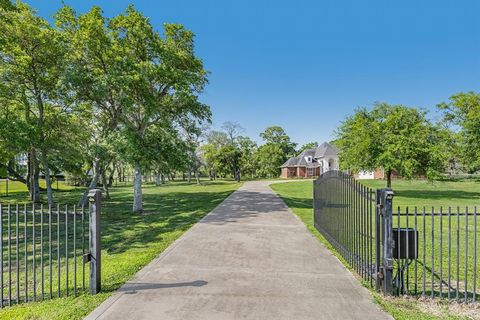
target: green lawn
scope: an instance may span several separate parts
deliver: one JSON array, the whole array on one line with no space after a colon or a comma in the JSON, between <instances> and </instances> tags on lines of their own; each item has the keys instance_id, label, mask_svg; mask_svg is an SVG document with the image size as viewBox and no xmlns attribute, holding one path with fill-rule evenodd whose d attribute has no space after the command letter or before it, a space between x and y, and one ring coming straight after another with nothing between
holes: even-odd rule
<instances>
[{"instance_id":1,"label":"green lawn","mask_svg":"<svg viewBox=\"0 0 480 320\"><path fill-rule=\"evenodd\" d=\"M77 297L60 298L39 302L17 305L0 310L0 319L81 319L108 297L139 270L164 250L174 241L241 185L237 183L228 181L209 181L200 186L179 182L172 183L161 186L148 185L144 186L144 205L147 214L139 216L131 213L132 197L132 187L118 187L111 190L112 199L104 203L102 210L102 292L97 295L84 294ZM58 202L65 203L76 203L81 195L81 189L54 193ZM27 194L21 191L8 198L0 198L0 202L27 201Z\"/></svg>"},{"instance_id":2,"label":"green lawn","mask_svg":"<svg viewBox=\"0 0 480 320\"><path fill-rule=\"evenodd\" d=\"M480 183L471 181L465 182L439 182L431 183L424 181L409 181L393 180L393 188L396 195L394 199L394 206L406 206L404 205L423 207L456 205L469 206L480 204ZM442 300L437 300L429 303L428 307L414 299L384 298L380 295L372 291L376 301L397 319L436 319L440 318L453 319L463 319L458 311L448 311L448 305ZM298 181L300 182L281 183L271 185L272 189L281 196L294 213L298 215L312 233L323 243L333 251L342 262L348 266L346 262L313 226L312 195L313 181ZM385 187L385 181L373 180L363 180L362 183L373 188L380 188ZM466 313L470 312L468 307L462 312ZM431 249L427 245L426 249L429 254ZM464 269L460 269L461 277ZM410 227L414 222L410 220ZM419 250L419 256L423 252ZM428 308L428 312L422 311ZM444 266L444 273L447 268ZM426 231L430 231L427 226Z\"/></svg>"},{"instance_id":3,"label":"green lawn","mask_svg":"<svg viewBox=\"0 0 480 320\"><path fill-rule=\"evenodd\" d=\"M16 181L8 181L8 182L4 179L0 179L0 203L7 200L18 199L24 200L26 197L27 188L26 185L20 182ZM79 188L65 184L66 183L62 181L58 181L58 185L55 181L52 185L54 192L71 191L75 190ZM40 180L40 187L46 189L45 180ZM8 186L8 198L7 195L7 184Z\"/></svg>"}]
</instances>

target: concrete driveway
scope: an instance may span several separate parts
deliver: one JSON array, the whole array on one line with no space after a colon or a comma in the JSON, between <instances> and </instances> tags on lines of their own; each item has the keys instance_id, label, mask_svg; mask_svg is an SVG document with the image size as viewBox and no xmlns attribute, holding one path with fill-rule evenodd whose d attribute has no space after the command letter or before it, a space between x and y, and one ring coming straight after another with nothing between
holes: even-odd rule
<instances>
[{"instance_id":1,"label":"concrete driveway","mask_svg":"<svg viewBox=\"0 0 480 320\"><path fill-rule=\"evenodd\" d=\"M203 319L207 320L250 319L274 320L329 319L392 319L373 303L371 296L332 254L312 236L301 221L292 213L281 199L268 186L268 182L259 181L246 183L142 270L129 282L91 313L86 319Z\"/></svg>"}]
</instances>

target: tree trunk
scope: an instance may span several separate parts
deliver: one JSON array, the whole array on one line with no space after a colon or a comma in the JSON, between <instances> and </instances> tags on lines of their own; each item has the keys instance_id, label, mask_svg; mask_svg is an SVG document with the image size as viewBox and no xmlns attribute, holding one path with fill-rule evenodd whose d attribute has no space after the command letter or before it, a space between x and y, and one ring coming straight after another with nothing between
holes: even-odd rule
<instances>
[{"instance_id":1,"label":"tree trunk","mask_svg":"<svg viewBox=\"0 0 480 320\"><path fill-rule=\"evenodd\" d=\"M108 181L108 185L109 187L113 186L114 180L114 176L116 169L115 165L113 165L113 168L110 173ZM117 173L118 175L118 170Z\"/></svg>"},{"instance_id":2,"label":"tree trunk","mask_svg":"<svg viewBox=\"0 0 480 320\"><path fill-rule=\"evenodd\" d=\"M85 191L78 205L81 206L86 206L88 203L88 194L91 189L95 189L97 186L99 178L100 169L99 167L100 163L100 159L96 158L93 163L93 175L90 183L88 187Z\"/></svg>"},{"instance_id":3,"label":"tree trunk","mask_svg":"<svg viewBox=\"0 0 480 320\"><path fill-rule=\"evenodd\" d=\"M199 172L198 168L196 169L195 170L195 176L197 185L198 185L202 184L200 182Z\"/></svg>"},{"instance_id":4,"label":"tree trunk","mask_svg":"<svg viewBox=\"0 0 480 320\"><path fill-rule=\"evenodd\" d=\"M30 163L29 168L29 175L30 193L30 197L32 202L36 203L40 202L40 198L39 177L39 170L37 161L36 157L36 153L35 149L32 148L30 153L29 160Z\"/></svg>"},{"instance_id":5,"label":"tree trunk","mask_svg":"<svg viewBox=\"0 0 480 320\"><path fill-rule=\"evenodd\" d=\"M107 182L105 171L102 171L101 176L100 174L102 186L105 193L105 199L110 199L109 189L108 184L108 180Z\"/></svg>"},{"instance_id":6,"label":"tree trunk","mask_svg":"<svg viewBox=\"0 0 480 320\"><path fill-rule=\"evenodd\" d=\"M392 170L387 170L387 174L386 172L387 178L387 188L391 188L391 184Z\"/></svg>"},{"instance_id":7,"label":"tree trunk","mask_svg":"<svg viewBox=\"0 0 480 320\"><path fill-rule=\"evenodd\" d=\"M155 178L155 182L156 186L157 186L161 185L162 181L161 183L161 177L159 173L157 173Z\"/></svg>"},{"instance_id":8,"label":"tree trunk","mask_svg":"<svg viewBox=\"0 0 480 320\"><path fill-rule=\"evenodd\" d=\"M53 194L52 183L50 175L50 172L48 164L48 159L46 150L42 150L41 155L42 163L44 171L47 193L48 204L49 206L53 206L54 199L53 198Z\"/></svg>"},{"instance_id":9,"label":"tree trunk","mask_svg":"<svg viewBox=\"0 0 480 320\"><path fill-rule=\"evenodd\" d=\"M193 170L189 169L188 174L188 183L191 183L192 177L192 171Z\"/></svg>"},{"instance_id":10,"label":"tree trunk","mask_svg":"<svg viewBox=\"0 0 480 320\"><path fill-rule=\"evenodd\" d=\"M163 174L161 174L161 183L164 184L165 184L165 175Z\"/></svg>"},{"instance_id":11,"label":"tree trunk","mask_svg":"<svg viewBox=\"0 0 480 320\"><path fill-rule=\"evenodd\" d=\"M142 186L142 175L140 166L137 162L135 165L134 172L134 191L133 208L133 212L136 213L142 213L143 211L143 207Z\"/></svg>"}]
</instances>

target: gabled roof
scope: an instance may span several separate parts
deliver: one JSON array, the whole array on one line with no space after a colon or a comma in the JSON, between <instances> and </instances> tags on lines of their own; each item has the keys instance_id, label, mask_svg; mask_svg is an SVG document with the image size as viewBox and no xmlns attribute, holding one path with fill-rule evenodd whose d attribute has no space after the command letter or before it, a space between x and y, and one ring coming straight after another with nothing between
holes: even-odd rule
<instances>
[{"instance_id":1,"label":"gabled roof","mask_svg":"<svg viewBox=\"0 0 480 320\"><path fill-rule=\"evenodd\" d=\"M309 149L304 150L302 153L295 157L289 159L280 167L317 167L320 165L315 159L331 156L337 156L339 150L334 146L326 142L324 142L319 146L315 148ZM305 158L309 156L313 157L312 158L312 162L308 164Z\"/></svg>"},{"instance_id":2,"label":"gabled roof","mask_svg":"<svg viewBox=\"0 0 480 320\"><path fill-rule=\"evenodd\" d=\"M315 158L320 158L328 156L337 156L338 154L338 149L334 146L326 142L323 143L315 149Z\"/></svg>"},{"instance_id":3,"label":"gabled roof","mask_svg":"<svg viewBox=\"0 0 480 320\"><path fill-rule=\"evenodd\" d=\"M297 165L298 161L298 157L293 157L289 159L280 167L292 167Z\"/></svg>"}]
</instances>

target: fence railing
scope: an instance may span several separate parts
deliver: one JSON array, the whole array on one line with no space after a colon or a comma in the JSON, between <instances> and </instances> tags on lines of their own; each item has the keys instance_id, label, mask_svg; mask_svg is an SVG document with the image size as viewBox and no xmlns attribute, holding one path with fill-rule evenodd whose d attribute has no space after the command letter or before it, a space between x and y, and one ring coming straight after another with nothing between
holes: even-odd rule
<instances>
[{"instance_id":1,"label":"fence railing","mask_svg":"<svg viewBox=\"0 0 480 320\"><path fill-rule=\"evenodd\" d=\"M394 255L396 259L394 268L397 274L395 281L396 294L403 294L445 298L468 302L478 300L477 293L480 278L477 274L478 261L477 238L479 231L477 227L477 207L456 207L431 207L427 208L407 207L399 207L394 210L393 215L394 230L393 241L401 244L394 247Z\"/></svg>"},{"instance_id":2,"label":"fence railing","mask_svg":"<svg viewBox=\"0 0 480 320\"><path fill-rule=\"evenodd\" d=\"M477 240L479 233L477 219L477 207L440 207L436 208L398 207L393 209L393 198L394 192L390 189L380 189L375 191L361 184L348 175L337 171L332 171L324 174L314 182L314 216L315 226L327 239L363 279L376 284L376 288L387 294L422 296L434 298L454 299L465 302L478 302L477 289L480 285L480 276L477 276L478 252Z\"/></svg>"},{"instance_id":3,"label":"fence railing","mask_svg":"<svg viewBox=\"0 0 480 320\"><path fill-rule=\"evenodd\" d=\"M89 208L65 205L47 206L35 204L0 204L0 307L31 301L40 301L56 297L76 295L87 291L90 286L90 293L98 293L100 289L99 283L100 279L100 226L99 222L100 212L100 191L94 190L89 194L90 200ZM90 273L86 267L86 262L90 262Z\"/></svg>"},{"instance_id":4,"label":"fence railing","mask_svg":"<svg viewBox=\"0 0 480 320\"><path fill-rule=\"evenodd\" d=\"M315 226L329 241L356 272L373 285L375 279L377 260L375 241L375 191L361 184L350 176L338 171L328 171L314 182L314 218Z\"/></svg>"}]
</instances>

